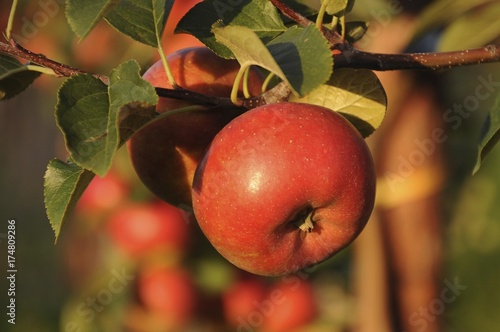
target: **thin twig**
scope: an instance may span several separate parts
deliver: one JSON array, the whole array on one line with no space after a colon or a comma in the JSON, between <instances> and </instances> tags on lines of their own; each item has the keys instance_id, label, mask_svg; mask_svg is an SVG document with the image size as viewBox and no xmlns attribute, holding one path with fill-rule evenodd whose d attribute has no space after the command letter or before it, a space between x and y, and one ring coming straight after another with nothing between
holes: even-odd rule
<instances>
[{"instance_id":1,"label":"thin twig","mask_svg":"<svg viewBox=\"0 0 500 332\"><path fill-rule=\"evenodd\" d=\"M231 102L231 98L225 97L219 97L209 96L192 91L180 88L176 89L156 88L157 96L182 100L188 100L194 104L213 106L217 106L238 107ZM246 98L241 98L237 99L241 102L241 107L248 109L251 109L262 105L274 103L282 101L286 101L291 93L291 91L285 82L281 82L258 97Z\"/></svg>"},{"instance_id":2,"label":"thin twig","mask_svg":"<svg viewBox=\"0 0 500 332\"><path fill-rule=\"evenodd\" d=\"M51 69L58 75L62 77L69 77L81 74L88 73L84 71L58 62L48 58L45 55L36 53L26 49L19 44L13 39L11 37L10 44L0 42L0 52L6 53L11 55L16 56L29 61L37 64ZM107 84L109 80L106 76L98 74L91 74L102 81Z\"/></svg>"},{"instance_id":3,"label":"thin twig","mask_svg":"<svg viewBox=\"0 0 500 332\"><path fill-rule=\"evenodd\" d=\"M448 52L424 53L390 54L383 54L366 52L355 49L352 45L345 43L342 36L335 31L324 29L322 31L325 37L329 41L332 50L339 50L341 54L333 54L335 68L343 68L368 69L378 71L401 70L437 70L468 65L496 62L500 62L500 45L489 45L482 48ZM302 26L307 26L314 23L283 3L279 0L270 0L282 13Z\"/></svg>"},{"instance_id":4,"label":"thin twig","mask_svg":"<svg viewBox=\"0 0 500 332\"><path fill-rule=\"evenodd\" d=\"M448 69L456 67L485 63L500 62L500 45L489 45L481 48L448 52L420 53L386 54L365 52L356 49L348 45L344 44L340 49L342 53L333 55L335 68L343 68L368 69L378 71L403 70L435 70Z\"/></svg>"},{"instance_id":5,"label":"thin twig","mask_svg":"<svg viewBox=\"0 0 500 332\"><path fill-rule=\"evenodd\" d=\"M311 21L285 4L278 0L270 0L271 3L277 8L287 17L296 22L300 25L304 27L305 27L312 23L312 21Z\"/></svg>"},{"instance_id":6,"label":"thin twig","mask_svg":"<svg viewBox=\"0 0 500 332\"><path fill-rule=\"evenodd\" d=\"M305 27L315 23L288 6L279 0L271 0L269 1L287 17L299 24L300 26ZM332 47L334 47L339 44L343 43L343 37L335 31L333 30L326 29L321 26L320 25L320 29Z\"/></svg>"}]
</instances>

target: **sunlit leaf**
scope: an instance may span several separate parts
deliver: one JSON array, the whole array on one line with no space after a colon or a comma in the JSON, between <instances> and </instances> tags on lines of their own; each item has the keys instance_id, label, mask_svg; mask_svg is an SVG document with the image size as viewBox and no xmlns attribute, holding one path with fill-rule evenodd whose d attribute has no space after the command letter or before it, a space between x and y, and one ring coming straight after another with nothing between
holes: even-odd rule
<instances>
[{"instance_id":1,"label":"sunlit leaf","mask_svg":"<svg viewBox=\"0 0 500 332\"><path fill-rule=\"evenodd\" d=\"M190 34L194 36L221 56L227 58L232 57L232 53L225 47L217 43L212 29L213 23L220 22L225 26L243 26L254 32L259 37L265 40L274 37L278 35L286 30L278 12L269 0L248 0L232 1L206 0L195 5L180 21L177 26L176 31Z\"/></svg>"},{"instance_id":2,"label":"sunlit leaf","mask_svg":"<svg viewBox=\"0 0 500 332\"><path fill-rule=\"evenodd\" d=\"M339 17L344 16L351 11L354 5L355 1L356 0L320 0L322 6L326 6L325 10L329 15L333 15Z\"/></svg>"},{"instance_id":3,"label":"sunlit leaf","mask_svg":"<svg viewBox=\"0 0 500 332\"><path fill-rule=\"evenodd\" d=\"M293 27L265 46L255 33L248 28L236 26L229 26L214 29L214 33L218 41L230 49L242 66L257 65L275 74L288 84L296 95L304 95L329 79L332 68L333 62L327 42L313 24L305 28Z\"/></svg>"},{"instance_id":4,"label":"sunlit leaf","mask_svg":"<svg viewBox=\"0 0 500 332\"><path fill-rule=\"evenodd\" d=\"M284 33L271 41L267 46L269 50L285 74L288 80L292 86L300 95L304 95L310 92L321 84L325 83L331 76L333 65L333 60L328 43L321 32L317 29L315 25L310 25L305 28L295 26L289 29Z\"/></svg>"},{"instance_id":5,"label":"sunlit leaf","mask_svg":"<svg viewBox=\"0 0 500 332\"><path fill-rule=\"evenodd\" d=\"M323 106L343 114L361 133L364 137L368 137L375 130L379 127L383 120L387 109L387 98L384 89L377 77L372 71L366 70L342 69L336 69L327 84L322 85L303 98L298 98L292 97L290 101L304 102Z\"/></svg>"}]
</instances>

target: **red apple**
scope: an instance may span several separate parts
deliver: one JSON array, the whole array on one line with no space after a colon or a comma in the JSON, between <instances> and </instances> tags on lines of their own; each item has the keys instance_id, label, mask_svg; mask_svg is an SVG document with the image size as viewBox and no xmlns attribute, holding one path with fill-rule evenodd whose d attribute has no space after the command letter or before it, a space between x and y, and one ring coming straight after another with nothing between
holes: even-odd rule
<instances>
[{"instance_id":1,"label":"red apple","mask_svg":"<svg viewBox=\"0 0 500 332\"><path fill-rule=\"evenodd\" d=\"M172 330L176 331L183 326L185 326L193 316L196 310L197 298L196 290L189 274L182 268L178 266L157 266L141 272L138 281L138 296L141 303L145 308L155 314L163 320L164 324L168 331Z\"/></svg>"},{"instance_id":2,"label":"red apple","mask_svg":"<svg viewBox=\"0 0 500 332\"><path fill-rule=\"evenodd\" d=\"M364 227L373 209L375 192L375 174L371 153L359 132L342 115L320 106L297 103L278 103L259 107L245 113L233 120L218 133L197 169L193 183L193 205L195 216L204 234L221 255L240 268L255 274L272 276L287 274L314 265L327 259L351 243Z\"/></svg>"},{"instance_id":3,"label":"red apple","mask_svg":"<svg viewBox=\"0 0 500 332\"><path fill-rule=\"evenodd\" d=\"M189 237L189 227L185 212L164 202L152 203L136 203L130 204L119 210L109 218L107 225L107 230L114 244L127 255L132 257L146 253L158 249L165 249L171 252L178 254L182 253L186 248Z\"/></svg>"},{"instance_id":4,"label":"red apple","mask_svg":"<svg viewBox=\"0 0 500 332\"><path fill-rule=\"evenodd\" d=\"M222 295L222 304L224 317L229 326L236 328L240 325L247 324L247 320L253 315L258 315L258 308L260 303L265 300L267 291L266 285L261 279L255 278L246 278L244 279L235 281Z\"/></svg>"},{"instance_id":5,"label":"red apple","mask_svg":"<svg viewBox=\"0 0 500 332\"><path fill-rule=\"evenodd\" d=\"M191 205L191 198L190 189L195 169L204 152L215 135L228 122L241 113L240 109L236 108L232 110L226 109L198 111L177 114L155 121L135 134L130 140L128 145L131 161L140 179L152 192L162 199L176 206ZM182 87L203 94L212 96L229 97L235 77L240 67L237 61L222 59L207 48L200 47L181 50L168 56L168 61L177 84ZM157 62L142 76L154 86L158 87L171 88L161 62ZM161 97L156 109L159 114L188 105L189 101L182 101ZM249 79L250 93L255 96L259 94L263 80L262 75L255 69L250 72Z\"/></svg>"},{"instance_id":6,"label":"red apple","mask_svg":"<svg viewBox=\"0 0 500 332\"><path fill-rule=\"evenodd\" d=\"M75 208L77 212L96 214L107 212L112 210L124 202L130 191L127 183L114 172L110 171L102 178L97 176L94 178L80 198Z\"/></svg>"},{"instance_id":7,"label":"red apple","mask_svg":"<svg viewBox=\"0 0 500 332\"><path fill-rule=\"evenodd\" d=\"M318 314L318 308L313 288L309 281L300 279L297 276L292 279L285 279L278 282L269 290L267 299L273 306L268 308L269 312L265 317L262 325L259 331L266 332L289 332L304 326L313 322Z\"/></svg>"}]
</instances>

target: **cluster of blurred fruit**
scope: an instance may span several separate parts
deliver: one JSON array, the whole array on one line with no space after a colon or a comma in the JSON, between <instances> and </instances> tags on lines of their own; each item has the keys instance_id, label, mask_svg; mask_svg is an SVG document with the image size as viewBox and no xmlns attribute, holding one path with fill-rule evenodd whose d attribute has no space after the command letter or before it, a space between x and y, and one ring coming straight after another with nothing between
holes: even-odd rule
<instances>
[{"instance_id":1,"label":"cluster of blurred fruit","mask_svg":"<svg viewBox=\"0 0 500 332\"><path fill-rule=\"evenodd\" d=\"M61 242L65 272L72 295L63 311L61 326L63 331L267 331L309 331L314 326L314 331L322 331L328 320L323 312L346 296L337 290L337 301L323 299L334 283L327 284L315 279L320 273L312 271L276 278L263 277L247 273L235 267L220 256L211 246L199 229L191 213L157 199L142 184L135 174L125 152L120 153L111 171L103 178L95 177L81 198ZM347 300L341 306L345 308Z\"/></svg>"}]
</instances>

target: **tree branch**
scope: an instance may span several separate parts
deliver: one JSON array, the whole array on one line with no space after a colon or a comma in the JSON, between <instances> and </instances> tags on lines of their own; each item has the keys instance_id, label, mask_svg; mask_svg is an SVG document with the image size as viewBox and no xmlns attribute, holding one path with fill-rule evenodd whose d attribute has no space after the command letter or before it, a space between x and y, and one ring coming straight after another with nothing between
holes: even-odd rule
<instances>
[{"instance_id":1,"label":"tree branch","mask_svg":"<svg viewBox=\"0 0 500 332\"><path fill-rule=\"evenodd\" d=\"M44 67L52 69L56 74L62 77L69 77L74 76L80 74L86 73L85 71L60 63L46 57L45 55L32 52L26 49L19 44L13 39L11 37L10 44L0 42L0 52L19 57ZM95 74L91 74L102 81L107 84L109 78L103 75Z\"/></svg>"},{"instance_id":2,"label":"tree branch","mask_svg":"<svg viewBox=\"0 0 500 332\"><path fill-rule=\"evenodd\" d=\"M401 70L433 70L448 69L454 67L484 63L500 62L500 45L489 45L482 48L450 52L422 53L392 54L383 54L366 52L355 49L353 46L342 41L342 37L335 31L323 29L323 33L325 37L330 43L332 50L338 50L341 54L333 53L335 68L343 68L368 69L378 71ZM303 27L314 23L283 3L279 0L270 0L284 15L293 20Z\"/></svg>"},{"instance_id":3,"label":"tree branch","mask_svg":"<svg viewBox=\"0 0 500 332\"><path fill-rule=\"evenodd\" d=\"M183 89L181 88L177 89L155 88L158 96L163 97L189 101L195 104L211 106L235 107L230 98L209 96L192 91ZM291 91L285 82L281 82L258 97L248 98L243 98L239 99L242 103L242 108L251 109L262 105L274 103L287 100L291 93Z\"/></svg>"},{"instance_id":4,"label":"tree branch","mask_svg":"<svg viewBox=\"0 0 500 332\"><path fill-rule=\"evenodd\" d=\"M313 22L311 21L302 15L278 0L270 0L271 3L277 8L287 17L296 22L300 25L304 27L305 27L311 23Z\"/></svg>"},{"instance_id":5,"label":"tree branch","mask_svg":"<svg viewBox=\"0 0 500 332\"><path fill-rule=\"evenodd\" d=\"M358 50L347 44L342 44L338 48L342 53L333 55L335 68L343 68L368 69L378 71L401 70L439 70L462 66L496 62L500 62L500 45L489 45L482 48L447 52L425 53L382 54L366 52Z\"/></svg>"},{"instance_id":6,"label":"tree branch","mask_svg":"<svg viewBox=\"0 0 500 332\"><path fill-rule=\"evenodd\" d=\"M271 0L269 1L287 17L299 24L300 26L305 27L311 24L315 24L315 23L283 3L279 0ZM339 44L343 42L342 36L335 31L330 30L326 29L322 29L323 33L328 40L332 46Z\"/></svg>"}]
</instances>

